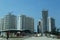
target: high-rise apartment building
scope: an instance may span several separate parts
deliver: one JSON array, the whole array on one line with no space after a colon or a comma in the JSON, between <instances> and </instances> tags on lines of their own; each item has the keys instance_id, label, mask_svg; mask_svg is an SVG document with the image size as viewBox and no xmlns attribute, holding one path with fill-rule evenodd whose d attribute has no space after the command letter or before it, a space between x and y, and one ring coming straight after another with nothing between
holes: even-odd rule
<instances>
[{"instance_id":1,"label":"high-rise apartment building","mask_svg":"<svg viewBox=\"0 0 60 40\"><path fill-rule=\"evenodd\" d=\"M17 29L17 24L16 26L17 21L16 16L11 14L10 12L9 14L5 15L4 18L4 25L3 30L8 30Z\"/></svg>"},{"instance_id":2,"label":"high-rise apartment building","mask_svg":"<svg viewBox=\"0 0 60 40\"><path fill-rule=\"evenodd\" d=\"M29 17L25 15L20 15L18 19L18 22L19 30L30 30L32 33L34 30L34 19L31 17Z\"/></svg>"},{"instance_id":3,"label":"high-rise apartment building","mask_svg":"<svg viewBox=\"0 0 60 40\"><path fill-rule=\"evenodd\" d=\"M47 23L48 15L48 11L46 10L42 10L42 21L43 33L47 32Z\"/></svg>"},{"instance_id":4,"label":"high-rise apartment building","mask_svg":"<svg viewBox=\"0 0 60 40\"><path fill-rule=\"evenodd\" d=\"M55 25L55 19L51 17L48 17L48 32L54 32L56 28Z\"/></svg>"},{"instance_id":5,"label":"high-rise apartment building","mask_svg":"<svg viewBox=\"0 0 60 40\"><path fill-rule=\"evenodd\" d=\"M4 19L2 18L0 18L0 31L2 31L4 26Z\"/></svg>"}]
</instances>

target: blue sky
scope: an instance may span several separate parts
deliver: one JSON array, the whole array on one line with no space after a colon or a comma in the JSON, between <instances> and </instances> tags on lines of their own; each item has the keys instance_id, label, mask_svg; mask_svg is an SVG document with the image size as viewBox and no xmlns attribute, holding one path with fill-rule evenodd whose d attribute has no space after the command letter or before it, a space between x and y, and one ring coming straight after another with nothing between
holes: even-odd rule
<instances>
[{"instance_id":1,"label":"blue sky","mask_svg":"<svg viewBox=\"0 0 60 40\"><path fill-rule=\"evenodd\" d=\"M60 18L59 20L60 14L60 0L0 0L0 17L4 16L5 15L9 12L13 12L11 13L14 14L18 16L18 15L23 14L24 14L28 16L32 16L35 20L35 28L36 30L37 23L40 18L41 20L41 13L42 9L48 9L49 16L50 16L56 19L55 22L56 20L56 27L59 28L60 28Z\"/></svg>"}]
</instances>

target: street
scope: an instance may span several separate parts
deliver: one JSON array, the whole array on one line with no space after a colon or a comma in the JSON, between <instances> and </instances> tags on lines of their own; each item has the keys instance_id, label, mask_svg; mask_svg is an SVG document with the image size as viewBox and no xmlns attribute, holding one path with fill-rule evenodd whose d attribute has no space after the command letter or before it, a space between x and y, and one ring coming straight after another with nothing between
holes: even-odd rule
<instances>
[{"instance_id":1,"label":"street","mask_svg":"<svg viewBox=\"0 0 60 40\"><path fill-rule=\"evenodd\" d=\"M29 37L27 38L9 38L8 40L60 40L60 39L53 38L41 37ZM7 40L6 38L0 38L0 40Z\"/></svg>"}]
</instances>

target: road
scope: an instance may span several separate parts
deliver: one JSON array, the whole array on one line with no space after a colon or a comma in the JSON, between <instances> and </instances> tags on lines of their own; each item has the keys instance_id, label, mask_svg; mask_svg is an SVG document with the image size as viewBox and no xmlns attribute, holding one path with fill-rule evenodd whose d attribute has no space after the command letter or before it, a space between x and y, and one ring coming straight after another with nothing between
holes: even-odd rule
<instances>
[{"instance_id":1,"label":"road","mask_svg":"<svg viewBox=\"0 0 60 40\"><path fill-rule=\"evenodd\" d=\"M41 37L29 37L27 38L9 38L8 40L60 40L60 39L53 38ZM0 38L0 40L7 40L6 38Z\"/></svg>"}]
</instances>

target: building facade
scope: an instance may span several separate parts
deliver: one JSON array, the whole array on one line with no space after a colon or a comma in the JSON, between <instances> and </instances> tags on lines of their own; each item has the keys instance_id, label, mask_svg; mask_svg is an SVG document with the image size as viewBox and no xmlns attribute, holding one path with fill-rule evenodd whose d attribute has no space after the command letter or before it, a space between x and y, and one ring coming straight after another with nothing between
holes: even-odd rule
<instances>
[{"instance_id":1,"label":"building facade","mask_svg":"<svg viewBox=\"0 0 60 40\"><path fill-rule=\"evenodd\" d=\"M0 18L0 31L2 31L4 26L4 19L2 18Z\"/></svg>"},{"instance_id":2,"label":"building facade","mask_svg":"<svg viewBox=\"0 0 60 40\"><path fill-rule=\"evenodd\" d=\"M42 10L42 25L43 29L42 32L45 33L47 32L47 23L48 15L48 11L46 10Z\"/></svg>"},{"instance_id":3,"label":"building facade","mask_svg":"<svg viewBox=\"0 0 60 40\"><path fill-rule=\"evenodd\" d=\"M17 20L16 16L11 14L10 12L9 14L5 15L4 18L4 26L3 30L8 30L17 29Z\"/></svg>"},{"instance_id":4,"label":"building facade","mask_svg":"<svg viewBox=\"0 0 60 40\"><path fill-rule=\"evenodd\" d=\"M42 20L38 20L37 30L39 34L40 33L42 32Z\"/></svg>"},{"instance_id":5,"label":"building facade","mask_svg":"<svg viewBox=\"0 0 60 40\"><path fill-rule=\"evenodd\" d=\"M56 28L55 25L55 19L51 17L48 17L48 32L54 32Z\"/></svg>"},{"instance_id":6,"label":"building facade","mask_svg":"<svg viewBox=\"0 0 60 40\"><path fill-rule=\"evenodd\" d=\"M29 17L25 15L20 15L18 19L18 22L19 30L30 30L32 33L34 30L34 19L31 17Z\"/></svg>"},{"instance_id":7,"label":"building facade","mask_svg":"<svg viewBox=\"0 0 60 40\"><path fill-rule=\"evenodd\" d=\"M0 18L0 35L2 35L2 33L4 26L4 19L2 18Z\"/></svg>"}]
</instances>

